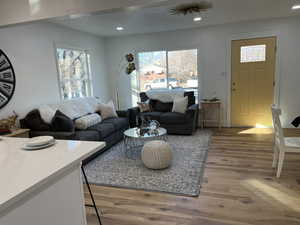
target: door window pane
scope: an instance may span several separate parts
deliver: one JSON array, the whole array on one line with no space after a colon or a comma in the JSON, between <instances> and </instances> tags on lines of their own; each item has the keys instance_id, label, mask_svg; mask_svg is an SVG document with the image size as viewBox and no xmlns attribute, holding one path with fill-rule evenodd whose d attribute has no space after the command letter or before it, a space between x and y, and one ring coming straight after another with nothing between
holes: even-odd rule
<instances>
[{"instance_id":1,"label":"door window pane","mask_svg":"<svg viewBox=\"0 0 300 225\"><path fill-rule=\"evenodd\" d=\"M146 91L150 89L165 88L167 88L166 71L166 52L164 51L157 51L153 52L143 52L138 54L139 66L139 80L140 90L141 92Z\"/></svg>"},{"instance_id":2,"label":"door window pane","mask_svg":"<svg viewBox=\"0 0 300 225\"><path fill-rule=\"evenodd\" d=\"M241 57L240 62L242 63L257 62L261 62L266 61L266 45L254 45L250 46L242 46L241 49Z\"/></svg>"}]
</instances>

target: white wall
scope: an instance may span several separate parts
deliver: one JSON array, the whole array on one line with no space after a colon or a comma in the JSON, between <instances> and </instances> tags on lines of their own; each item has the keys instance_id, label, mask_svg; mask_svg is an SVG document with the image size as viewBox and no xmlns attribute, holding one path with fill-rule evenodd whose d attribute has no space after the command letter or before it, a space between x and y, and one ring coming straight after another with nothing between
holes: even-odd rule
<instances>
[{"instance_id":1,"label":"white wall","mask_svg":"<svg viewBox=\"0 0 300 225\"><path fill-rule=\"evenodd\" d=\"M230 40L237 39L250 38L264 36L278 36L278 46L277 79L276 95L279 95L279 103L283 110L283 122L284 126L288 126L294 117L300 115L300 103L299 99L300 93L300 72L299 68L300 58L300 49L299 45L300 35L300 18L291 18L285 19L267 20L235 24L214 26L210 27L149 34L110 38L106 40L106 46L109 53L109 73L111 77L111 91L118 84L121 107L124 108L131 106L130 80L128 76L119 72L119 63L126 53L136 51L143 51L167 49L171 50L183 48L199 48L199 69L201 82L200 89L203 98L211 97L215 91L218 97L222 99L224 110L225 124L228 124L228 118L230 118L228 110L230 103Z\"/></svg>"},{"instance_id":2,"label":"white wall","mask_svg":"<svg viewBox=\"0 0 300 225\"><path fill-rule=\"evenodd\" d=\"M106 102L110 97L109 88L107 85L108 81L105 60L105 53L103 40L98 37L59 26L54 24L41 22L4 28L0 29L0 47L9 57L14 68L16 76L16 88L12 99L4 108L0 109L0 119L12 114L13 109L22 117L30 110L34 107L43 103L54 103L60 101L57 70L55 54L54 43L66 46L90 50L92 73L94 96L98 96Z\"/></svg>"}]
</instances>

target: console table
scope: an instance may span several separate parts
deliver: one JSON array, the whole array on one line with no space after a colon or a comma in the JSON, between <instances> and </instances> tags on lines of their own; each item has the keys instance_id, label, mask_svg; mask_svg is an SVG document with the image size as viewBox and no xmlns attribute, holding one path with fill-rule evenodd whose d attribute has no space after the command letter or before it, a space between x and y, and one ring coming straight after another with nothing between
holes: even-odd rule
<instances>
[{"instance_id":1,"label":"console table","mask_svg":"<svg viewBox=\"0 0 300 225\"><path fill-rule=\"evenodd\" d=\"M11 131L11 133L4 135L2 136L7 137L16 137L29 138L29 135L30 129L18 129Z\"/></svg>"},{"instance_id":2,"label":"console table","mask_svg":"<svg viewBox=\"0 0 300 225\"><path fill-rule=\"evenodd\" d=\"M215 123L220 130L221 127L221 117L222 119L221 112L221 102L219 101L211 102L207 101L203 101L202 103L201 101L202 117L202 127L203 129L206 125L206 123ZM215 117L212 117L213 116Z\"/></svg>"}]
</instances>

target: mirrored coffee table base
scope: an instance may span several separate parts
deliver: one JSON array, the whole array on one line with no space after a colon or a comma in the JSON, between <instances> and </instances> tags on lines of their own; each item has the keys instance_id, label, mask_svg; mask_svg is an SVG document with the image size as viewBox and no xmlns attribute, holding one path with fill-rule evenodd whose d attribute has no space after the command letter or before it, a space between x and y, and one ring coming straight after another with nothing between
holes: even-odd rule
<instances>
[{"instance_id":1,"label":"mirrored coffee table base","mask_svg":"<svg viewBox=\"0 0 300 225\"><path fill-rule=\"evenodd\" d=\"M167 129L161 127L156 130L158 131L148 134L141 135L138 128L131 128L125 131L124 134L124 141L123 141L125 153L127 158L134 159L140 159L142 149L145 143L149 141L156 140L160 140L167 141Z\"/></svg>"}]
</instances>

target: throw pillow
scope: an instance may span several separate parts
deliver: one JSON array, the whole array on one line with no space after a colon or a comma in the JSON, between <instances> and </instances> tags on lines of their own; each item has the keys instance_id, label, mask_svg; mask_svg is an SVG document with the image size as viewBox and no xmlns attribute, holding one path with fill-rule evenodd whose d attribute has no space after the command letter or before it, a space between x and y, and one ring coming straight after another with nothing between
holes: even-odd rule
<instances>
[{"instance_id":1,"label":"throw pillow","mask_svg":"<svg viewBox=\"0 0 300 225\"><path fill-rule=\"evenodd\" d=\"M178 97L174 99L173 107L172 112L185 113L188 105L188 97Z\"/></svg>"},{"instance_id":2,"label":"throw pillow","mask_svg":"<svg viewBox=\"0 0 300 225\"><path fill-rule=\"evenodd\" d=\"M101 103L99 104L99 108L98 112L99 111L102 118L103 119L105 119L113 117L118 117L118 116L115 109L114 103L111 101L110 101L106 104Z\"/></svg>"},{"instance_id":3,"label":"throw pillow","mask_svg":"<svg viewBox=\"0 0 300 225\"><path fill-rule=\"evenodd\" d=\"M99 114L95 113L87 115L86 115L75 120L75 126L77 129L84 130L96 124L101 122L102 120L101 116Z\"/></svg>"},{"instance_id":4,"label":"throw pillow","mask_svg":"<svg viewBox=\"0 0 300 225\"><path fill-rule=\"evenodd\" d=\"M51 124L51 122L55 114L55 110L50 107L51 106L45 105L43 105L38 108L38 109L40 113L41 117L47 124Z\"/></svg>"},{"instance_id":5,"label":"throw pillow","mask_svg":"<svg viewBox=\"0 0 300 225\"><path fill-rule=\"evenodd\" d=\"M38 109L35 109L28 113L24 119L24 123L26 127L27 128L31 129L33 131L50 131L51 129L50 125L46 124L42 118L41 117L40 113Z\"/></svg>"},{"instance_id":6,"label":"throw pillow","mask_svg":"<svg viewBox=\"0 0 300 225\"><path fill-rule=\"evenodd\" d=\"M57 110L54 117L53 118L51 123L53 131L70 132L74 132L75 128L73 121L67 116L61 112L62 111Z\"/></svg>"},{"instance_id":7,"label":"throw pillow","mask_svg":"<svg viewBox=\"0 0 300 225\"><path fill-rule=\"evenodd\" d=\"M150 112L151 110L149 102L137 102L137 104L140 110L140 112Z\"/></svg>"}]
</instances>

